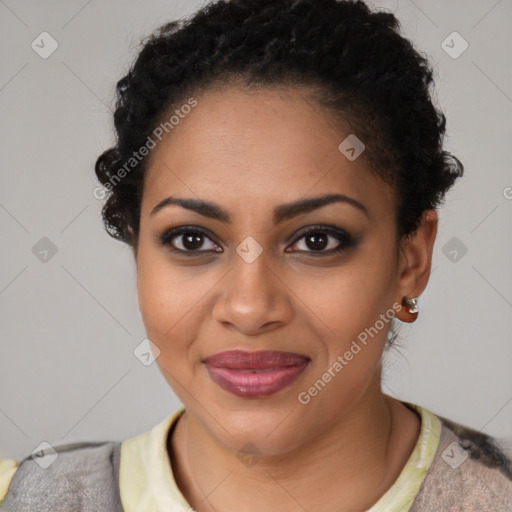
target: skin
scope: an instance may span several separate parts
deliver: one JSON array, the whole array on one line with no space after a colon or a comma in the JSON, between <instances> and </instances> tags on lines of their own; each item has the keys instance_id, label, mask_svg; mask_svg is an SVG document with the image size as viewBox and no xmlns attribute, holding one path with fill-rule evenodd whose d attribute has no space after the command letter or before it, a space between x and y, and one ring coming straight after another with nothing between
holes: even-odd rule
<instances>
[{"instance_id":1,"label":"skin","mask_svg":"<svg viewBox=\"0 0 512 512\"><path fill-rule=\"evenodd\" d=\"M170 439L168 450L177 484L190 505L198 511L267 510L321 512L366 510L374 504L396 480L417 442L421 422L417 414L381 391L381 360L389 323L305 406L296 399L299 393L306 390L349 349L353 340L403 297L418 297L427 286L438 219L435 210L426 211L417 233L396 245L395 191L370 172L364 154L350 162L337 148L351 130L334 124L328 113L309 99L304 90L285 88L250 91L232 87L205 91L196 97L198 104L151 153L143 192L139 236L135 248L138 301L148 336L161 351L156 361L163 375L186 408ZM310 364L292 385L265 398L239 398L213 383L201 360L210 355L230 349L291 351L309 356ZM334 203L274 225L272 216L274 207L297 200L336 193L343 194L363 203L369 216L348 203ZM304 228L317 224L338 226L358 241L338 254L314 257L315 248L303 236ZM178 255L156 241L170 228L193 225L209 231L196 257ZM168 196L200 199L216 203L231 215L230 225L173 204L150 216L151 208ZM254 238L264 251L249 264L235 250L248 235ZM257 463L246 467L237 454L248 441L258 449ZM403 307L396 317L410 323L412 316ZM331 235L325 252L339 245L339 240ZM174 246L183 249L183 235L173 239Z\"/></svg>"}]
</instances>

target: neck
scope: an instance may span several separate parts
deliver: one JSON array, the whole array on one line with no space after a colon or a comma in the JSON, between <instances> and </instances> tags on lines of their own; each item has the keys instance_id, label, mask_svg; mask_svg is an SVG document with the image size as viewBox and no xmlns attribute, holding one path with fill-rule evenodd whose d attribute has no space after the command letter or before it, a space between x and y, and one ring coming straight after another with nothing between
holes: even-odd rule
<instances>
[{"instance_id":1,"label":"neck","mask_svg":"<svg viewBox=\"0 0 512 512\"><path fill-rule=\"evenodd\" d=\"M216 512L234 509L242 509L248 512L279 509L283 512L296 511L298 506L310 512L321 511L368 510L395 481L414 448L419 434L420 422L418 416L399 402L383 394L380 389L380 381L376 381L352 407L316 437L292 451L275 456L260 456L255 464L243 469L238 453L218 443L197 419L185 412L179 420L171 439L169 451L177 484L190 505L199 512Z\"/></svg>"}]
</instances>

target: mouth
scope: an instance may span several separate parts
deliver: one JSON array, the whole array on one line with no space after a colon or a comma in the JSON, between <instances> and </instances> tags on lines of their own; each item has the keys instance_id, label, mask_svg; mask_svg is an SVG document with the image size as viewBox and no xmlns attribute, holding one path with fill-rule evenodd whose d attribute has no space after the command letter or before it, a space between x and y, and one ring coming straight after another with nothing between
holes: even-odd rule
<instances>
[{"instance_id":1,"label":"mouth","mask_svg":"<svg viewBox=\"0 0 512 512\"><path fill-rule=\"evenodd\" d=\"M269 396L289 386L299 377L309 364L310 358L300 354L288 352L268 351L250 352L238 350L233 350L216 354L207 358L203 361L212 380L222 388L239 397L254 398Z\"/></svg>"}]
</instances>

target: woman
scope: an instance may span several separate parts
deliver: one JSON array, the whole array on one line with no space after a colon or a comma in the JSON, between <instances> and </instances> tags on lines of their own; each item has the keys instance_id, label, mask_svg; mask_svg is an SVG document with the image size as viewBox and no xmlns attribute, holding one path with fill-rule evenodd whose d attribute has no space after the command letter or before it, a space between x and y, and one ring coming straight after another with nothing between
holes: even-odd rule
<instances>
[{"instance_id":1,"label":"woman","mask_svg":"<svg viewBox=\"0 0 512 512\"><path fill-rule=\"evenodd\" d=\"M20 461L3 461L4 511L26 510L225 511L351 511L512 510L512 462L498 440L439 416L418 405L393 399L381 392L382 356L396 338L395 321L411 323L418 317L418 298L427 287L437 226L437 208L464 168L459 160L442 149L446 118L431 103L432 72L427 62L398 31L398 21L391 13L371 11L363 2L324 0L236 0L209 4L188 20L166 24L146 42L130 72L119 83L115 121L117 142L96 161L96 174L108 196L102 213L107 232L130 245L136 258L138 300L150 345L161 372L184 405L148 432L124 441L63 446L51 462L46 453Z\"/></svg>"}]
</instances>

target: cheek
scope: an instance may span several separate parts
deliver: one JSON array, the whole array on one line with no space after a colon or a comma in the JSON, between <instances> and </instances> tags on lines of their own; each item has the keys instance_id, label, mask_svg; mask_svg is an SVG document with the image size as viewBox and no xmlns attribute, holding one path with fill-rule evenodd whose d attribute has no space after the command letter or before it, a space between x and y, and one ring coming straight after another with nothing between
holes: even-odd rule
<instances>
[{"instance_id":1,"label":"cheek","mask_svg":"<svg viewBox=\"0 0 512 512\"><path fill-rule=\"evenodd\" d=\"M173 333L173 326L177 323L179 318L185 316L184 308L186 304L186 289L180 281L179 274L170 272L170 265L166 265L160 249L154 249L141 242L137 263L137 290L139 306L148 337L157 344L161 351L165 350L167 345L164 341L166 333Z\"/></svg>"},{"instance_id":2,"label":"cheek","mask_svg":"<svg viewBox=\"0 0 512 512\"><path fill-rule=\"evenodd\" d=\"M172 265L169 261L165 251L141 246L137 263L137 292L140 311L148 338L159 348L160 352L157 362L159 366L174 374L180 367L189 364L188 357L198 356L190 351L204 318L209 313L204 309L208 306L207 297L216 282L211 273L200 272L199 267L191 267Z\"/></svg>"},{"instance_id":3,"label":"cheek","mask_svg":"<svg viewBox=\"0 0 512 512\"><path fill-rule=\"evenodd\" d=\"M389 274L389 268L383 258L370 258L356 257L352 262L327 272L323 270L319 272L308 271L300 273L300 278L295 277L292 287L295 293L301 300L309 311L309 315L317 326L325 339L344 345L366 328L374 324L380 314L385 312L390 306L390 300L393 288Z\"/></svg>"},{"instance_id":4,"label":"cheek","mask_svg":"<svg viewBox=\"0 0 512 512\"><path fill-rule=\"evenodd\" d=\"M336 382L347 379L346 383L356 387L372 374L380 359L391 323L393 294L393 276L389 269L392 262L392 247L387 247L379 252L377 248L378 242L374 241L359 250L356 257L328 273L305 273L295 282L298 297L308 298L305 302L312 325L316 325L318 337L324 340L323 345L326 353L321 364L337 375ZM317 368L316 372L323 372L324 368ZM338 360L339 364L332 368ZM343 359L340 363L338 357Z\"/></svg>"},{"instance_id":5,"label":"cheek","mask_svg":"<svg viewBox=\"0 0 512 512\"><path fill-rule=\"evenodd\" d=\"M349 272L342 271L324 282L320 283L310 305L316 316L321 317L322 322L314 321L316 325L322 325L322 330L316 334L323 340L324 356L319 358L309 377L304 383L299 400L302 405L308 400L314 411L321 410L326 424L334 420L338 414L357 400L375 378L390 325L393 311L386 299L388 287L369 272L354 268ZM381 319L381 313L385 319Z\"/></svg>"},{"instance_id":6,"label":"cheek","mask_svg":"<svg viewBox=\"0 0 512 512\"><path fill-rule=\"evenodd\" d=\"M189 303L193 301L193 287L187 285L186 273L181 271L176 267L170 264L165 248L153 247L148 241L144 240L140 243L137 265L137 291L140 310L146 325L161 333L165 333L184 315Z\"/></svg>"},{"instance_id":7,"label":"cheek","mask_svg":"<svg viewBox=\"0 0 512 512\"><path fill-rule=\"evenodd\" d=\"M188 348L195 334L193 327L189 322L193 308L193 298L187 295L188 286L174 275L170 275L165 269L155 264L140 267L138 273L138 289L139 305L147 336L158 348L158 353L153 349L156 362L162 375L181 400L187 399L180 394L180 389L189 387L190 371L187 360Z\"/></svg>"}]
</instances>

